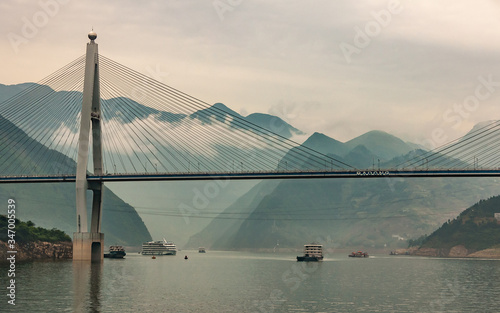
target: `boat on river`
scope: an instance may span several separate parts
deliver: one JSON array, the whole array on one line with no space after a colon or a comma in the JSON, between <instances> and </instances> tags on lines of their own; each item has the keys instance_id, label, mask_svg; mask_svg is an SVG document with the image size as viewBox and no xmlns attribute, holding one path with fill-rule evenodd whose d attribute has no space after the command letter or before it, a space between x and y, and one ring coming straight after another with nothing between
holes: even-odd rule
<instances>
[{"instance_id":1,"label":"boat on river","mask_svg":"<svg viewBox=\"0 0 500 313\"><path fill-rule=\"evenodd\" d=\"M308 262L314 262L321 261L323 260L322 245L316 244L312 243L314 244L310 244L304 245L304 255L302 256L297 256L297 261Z\"/></svg>"},{"instance_id":2,"label":"boat on river","mask_svg":"<svg viewBox=\"0 0 500 313\"><path fill-rule=\"evenodd\" d=\"M164 238L163 241L152 241L143 243L142 248L141 254L144 255L176 255L177 250L176 246L173 242L167 241Z\"/></svg>"},{"instance_id":3,"label":"boat on river","mask_svg":"<svg viewBox=\"0 0 500 313\"><path fill-rule=\"evenodd\" d=\"M126 253L124 249L123 246L113 245L109 247L109 253L105 254L104 253L104 258L125 258L123 257L127 254Z\"/></svg>"},{"instance_id":4,"label":"boat on river","mask_svg":"<svg viewBox=\"0 0 500 313\"><path fill-rule=\"evenodd\" d=\"M368 253L360 251L356 251L358 252L353 252L347 256L351 257L369 257Z\"/></svg>"}]
</instances>

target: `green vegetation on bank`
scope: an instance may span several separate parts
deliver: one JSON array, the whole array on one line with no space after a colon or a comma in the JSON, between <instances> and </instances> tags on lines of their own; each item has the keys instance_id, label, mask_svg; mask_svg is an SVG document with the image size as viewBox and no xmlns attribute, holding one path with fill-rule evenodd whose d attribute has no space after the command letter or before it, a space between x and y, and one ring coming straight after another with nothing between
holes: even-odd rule
<instances>
[{"instance_id":1,"label":"green vegetation on bank","mask_svg":"<svg viewBox=\"0 0 500 313\"><path fill-rule=\"evenodd\" d=\"M421 236L416 239L409 239L408 242L408 248L413 247L417 247L421 246L426 239L427 239L428 235L426 234Z\"/></svg>"},{"instance_id":2,"label":"green vegetation on bank","mask_svg":"<svg viewBox=\"0 0 500 313\"><path fill-rule=\"evenodd\" d=\"M495 213L500 213L500 196L496 196L485 200L481 200L463 212L456 218L448 221L430 235L422 240L421 238L409 243L412 244L421 240L421 248L427 248L450 249L455 246L462 245L469 251L477 251L500 246L500 223L495 217Z\"/></svg>"},{"instance_id":3,"label":"green vegetation on bank","mask_svg":"<svg viewBox=\"0 0 500 313\"><path fill-rule=\"evenodd\" d=\"M32 221L23 222L15 218L15 237L16 242L24 243L29 242L37 241L52 242L71 241L70 237L62 231L54 228L49 230L41 227L35 227L35 225ZM3 215L0 215L0 240L4 241L8 241L8 226L9 224L7 216Z\"/></svg>"}]
</instances>

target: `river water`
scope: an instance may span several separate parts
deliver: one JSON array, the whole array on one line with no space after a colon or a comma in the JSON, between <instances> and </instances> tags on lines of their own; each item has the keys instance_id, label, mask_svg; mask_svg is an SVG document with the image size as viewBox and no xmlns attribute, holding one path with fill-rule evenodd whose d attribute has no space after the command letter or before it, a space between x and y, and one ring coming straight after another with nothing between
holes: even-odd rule
<instances>
[{"instance_id":1,"label":"river water","mask_svg":"<svg viewBox=\"0 0 500 313\"><path fill-rule=\"evenodd\" d=\"M204 255L194 251L180 251L177 256L163 256L155 258L129 253L124 260L105 259L102 265L68 261L52 262L35 262L16 265L16 306L9 305L7 295L3 296L0 305L0 312L498 312L500 307L500 260L458 259L445 259L403 256L374 255L367 259L348 258L346 254L330 254L320 263L299 263L295 261L295 254L262 254L243 252L226 252L208 251ZM7 269L1 266L3 291L7 286ZM189 259L184 261L184 255L188 255Z\"/></svg>"}]
</instances>

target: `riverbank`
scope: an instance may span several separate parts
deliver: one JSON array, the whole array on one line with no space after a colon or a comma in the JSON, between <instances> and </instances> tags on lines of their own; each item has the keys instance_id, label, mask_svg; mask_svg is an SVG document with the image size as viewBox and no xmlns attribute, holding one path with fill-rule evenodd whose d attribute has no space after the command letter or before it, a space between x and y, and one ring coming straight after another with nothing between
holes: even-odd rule
<instances>
[{"instance_id":1,"label":"riverbank","mask_svg":"<svg viewBox=\"0 0 500 313\"><path fill-rule=\"evenodd\" d=\"M432 257L461 258L483 258L500 259L500 248L494 248L486 249L478 251L470 251L462 245L457 245L450 249L426 248L422 248L412 247L408 249L399 249L395 250L396 254L404 255L407 251L409 255L422 256Z\"/></svg>"},{"instance_id":2,"label":"riverbank","mask_svg":"<svg viewBox=\"0 0 500 313\"><path fill-rule=\"evenodd\" d=\"M72 241L54 242L55 243L41 241L37 241L25 243L16 243L14 249L9 248L8 243L0 240L0 263L7 263L7 251L17 251L16 256L16 260L20 262L38 260L57 260L72 259Z\"/></svg>"}]
</instances>

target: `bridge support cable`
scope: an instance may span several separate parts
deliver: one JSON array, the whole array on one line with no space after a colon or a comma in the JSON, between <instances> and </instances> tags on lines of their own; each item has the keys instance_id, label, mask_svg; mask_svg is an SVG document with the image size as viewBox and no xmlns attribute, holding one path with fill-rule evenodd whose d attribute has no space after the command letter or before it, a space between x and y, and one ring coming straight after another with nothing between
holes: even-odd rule
<instances>
[{"instance_id":1,"label":"bridge support cable","mask_svg":"<svg viewBox=\"0 0 500 313\"><path fill-rule=\"evenodd\" d=\"M151 140L151 138L162 138L165 142L172 143L184 155L193 158L194 154L198 154L200 163L208 168L207 164L213 168L217 167L216 163L205 156L203 151L195 144L191 146L191 151L185 148L192 144L182 134L185 129L186 128L178 127L178 133L181 136L176 136L176 134L171 134L167 132L160 126L164 126L154 122L148 125L143 121L140 120L136 123L139 129L139 132L143 132L150 144L154 144ZM145 113L137 110L138 105L134 105L129 101L121 101L120 106L123 109L127 110L127 116L141 116ZM180 161L170 148L166 150L170 157L165 156L161 149L158 149L162 156L168 160L171 156L179 165ZM204 136L203 131L195 128L193 130L197 136ZM167 117L166 120L170 123L176 122L171 118ZM196 143L200 143L194 138L190 138L190 141ZM126 123L132 123L133 121L129 117ZM168 168L164 164L160 163L164 169ZM122 94L124 90L117 90L118 93ZM183 170L189 170L186 165ZM169 161L170 165L175 168L175 166ZM222 158L226 157L226 154L222 154Z\"/></svg>"},{"instance_id":2,"label":"bridge support cable","mask_svg":"<svg viewBox=\"0 0 500 313\"><path fill-rule=\"evenodd\" d=\"M489 168L500 167L499 157L500 153L500 121L492 121L473 130L463 137L458 138L435 149L427 152L421 151L413 158L396 166L398 168L410 168L453 169L480 168L478 167Z\"/></svg>"},{"instance_id":3,"label":"bridge support cable","mask_svg":"<svg viewBox=\"0 0 500 313\"><path fill-rule=\"evenodd\" d=\"M0 103L0 116L7 120L0 125L0 168L2 172L14 175L31 175L52 174L60 172L66 174L75 172L75 167L68 155L76 155L76 140L74 135L78 132L77 122L81 100L81 94L83 83L83 77L84 57L80 57L42 80L36 84L30 84L18 94ZM62 134L65 129L70 130L66 135ZM22 161L27 157L31 162Z\"/></svg>"},{"instance_id":4,"label":"bridge support cable","mask_svg":"<svg viewBox=\"0 0 500 313\"><path fill-rule=\"evenodd\" d=\"M170 106L175 104L181 101L188 101L188 106L193 110L199 110L196 112L198 115L203 114L207 114L210 116L215 116L216 118L225 119L227 115L227 112L216 107L212 107L208 108L207 104L196 99L188 96L172 88L165 85L159 85L162 93L156 92L148 92L147 95L154 94L163 94L167 91L167 96L170 96L166 100ZM265 131L270 132L255 125L245 120L246 124L255 126L254 129L258 129L260 132ZM123 68L126 70L133 71L129 69L118 64L112 64L113 68ZM234 115L235 118L232 122L235 124L241 123L241 119ZM131 74L124 75L124 77L138 76L142 75L135 72ZM146 77L146 82L158 83ZM295 146L298 146L299 151L308 148L301 147L295 143ZM312 153L310 151L306 159L311 157ZM147 83L146 86L141 86L141 88L147 88ZM140 85L142 80L137 83ZM173 96L174 100L172 102L171 100ZM172 89L174 93L172 97ZM291 147L286 147L287 150ZM331 159L331 163L334 163ZM278 136L272 136L275 137L280 137ZM106 59L103 57L104 61Z\"/></svg>"},{"instance_id":5,"label":"bridge support cable","mask_svg":"<svg viewBox=\"0 0 500 313\"><path fill-rule=\"evenodd\" d=\"M158 153L162 154L162 159L167 162L176 170L178 170L174 163L170 161L170 158L176 159L175 155L171 154L167 157L162 151L154 146L154 139L155 137L145 124L145 121L136 118L136 116L141 116L142 112L134 112L130 107L129 101L125 101L120 95L120 90L116 90L116 87L106 79L103 77L103 84L104 90L103 95L109 99L116 102L122 112L126 113L121 116L121 120L124 122L123 127L117 128L116 126L113 132L105 132L109 136L113 136L127 138L131 138L134 144L129 146L127 150L133 149L132 150L136 159L142 168L144 173L146 170L144 162L149 162L150 166L154 166L150 158L142 160L134 149L135 146L142 155L149 155L153 158L158 160L157 152ZM104 116L108 116L113 114L112 112L108 112L107 106L105 104ZM117 125L115 123L110 122L104 124L112 127ZM132 164L135 162L131 159L128 159ZM135 127L127 127L132 124ZM159 163L163 166L166 167L162 162ZM102 103L106 103L105 99Z\"/></svg>"},{"instance_id":6,"label":"bridge support cable","mask_svg":"<svg viewBox=\"0 0 500 313\"><path fill-rule=\"evenodd\" d=\"M224 138L219 136L219 138L218 136L219 142L224 143ZM240 144L240 143L236 141L237 142L231 143L233 144L228 146L232 146ZM199 127L194 127L190 129L196 131ZM154 92L150 92L150 94L157 94L157 92L156 92L152 91ZM189 122L192 119L185 119L185 121ZM182 134L182 128L181 131L180 131L177 133ZM200 132L206 131L205 132L208 130L204 129ZM192 142L194 138L190 138L190 139ZM185 122L181 124L184 125L187 123ZM215 125L215 127L219 126L221 125ZM200 112L205 114L207 114L204 112ZM225 154L220 155L223 157L224 155Z\"/></svg>"},{"instance_id":7,"label":"bridge support cable","mask_svg":"<svg viewBox=\"0 0 500 313\"><path fill-rule=\"evenodd\" d=\"M99 56L100 60L101 102L101 126L104 130L102 136L104 173L144 173L161 172L165 173L272 171L354 169L346 163L303 146L296 142L257 125L220 104L211 106L207 103L130 69L103 56ZM18 94L0 104L0 117L7 121L0 126L0 170L7 175L72 175L76 173L77 146L81 115L80 106L82 99L85 56L82 56L37 83L29 86ZM29 160L21 162L27 155Z\"/></svg>"},{"instance_id":8,"label":"bridge support cable","mask_svg":"<svg viewBox=\"0 0 500 313\"><path fill-rule=\"evenodd\" d=\"M36 141L42 143L41 145L31 145L31 151L22 151L24 153L35 156L33 160L40 168L44 172L50 172L49 165L50 167L50 159L44 153L47 149L57 150L61 143L61 141L67 142L68 136L61 134L54 137L54 133L49 132L44 129L45 125L42 120L41 122L32 126L39 131L33 131L30 137ZM48 125L53 125L64 124L64 121L72 121L71 116L78 114L77 105L78 99L73 98L70 93L66 93L61 99L61 102L70 104L73 106L71 110L61 110L52 114L52 116L46 115L41 116L40 119L44 119ZM27 168L22 166L19 171L26 172ZM56 158L60 159L61 155ZM15 168L14 171L18 171Z\"/></svg>"},{"instance_id":9,"label":"bridge support cable","mask_svg":"<svg viewBox=\"0 0 500 313\"><path fill-rule=\"evenodd\" d=\"M242 168L261 170L276 169L284 156L288 153L288 170L305 168L326 169L324 167L353 168L342 162L301 146L297 143L273 133L250 122L232 112L208 104L121 65L101 55L101 65L102 79L106 86L109 99L103 99L103 109L107 112L104 120L123 119L125 125L130 124L130 129L122 134L136 136L136 142L140 142L143 147L153 146L158 147L167 145L170 149L168 158L176 163L178 170L188 171L198 164L207 166L206 171L223 170ZM158 162L166 172L174 170L172 165L165 162ZM140 151L143 155L152 154L152 151ZM167 153L157 151L164 159ZM216 156L207 160L206 154ZM116 93L123 95L118 100ZM154 161L147 161L151 166ZM151 140L153 134L156 142ZM175 158L172 154L179 155ZM142 121L147 120L147 124Z\"/></svg>"},{"instance_id":10,"label":"bridge support cable","mask_svg":"<svg viewBox=\"0 0 500 313\"><path fill-rule=\"evenodd\" d=\"M104 169L109 173L184 172L216 172L320 170L353 169L348 164L310 149L259 126L223 106L209 104L128 68L101 55L101 89ZM16 175L71 174L77 170L70 160L76 160L79 125L83 86L84 55L37 83L29 86L18 94L0 103L0 118L7 119L0 126L0 168L1 172ZM500 123L495 121L477 128L465 136L428 152L419 151L415 157L396 166L398 168L420 168L461 169L482 167L487 168L500 167ZM24 156L30 156L30 162L19 162Z\"/></svg>"}]
</instances>

